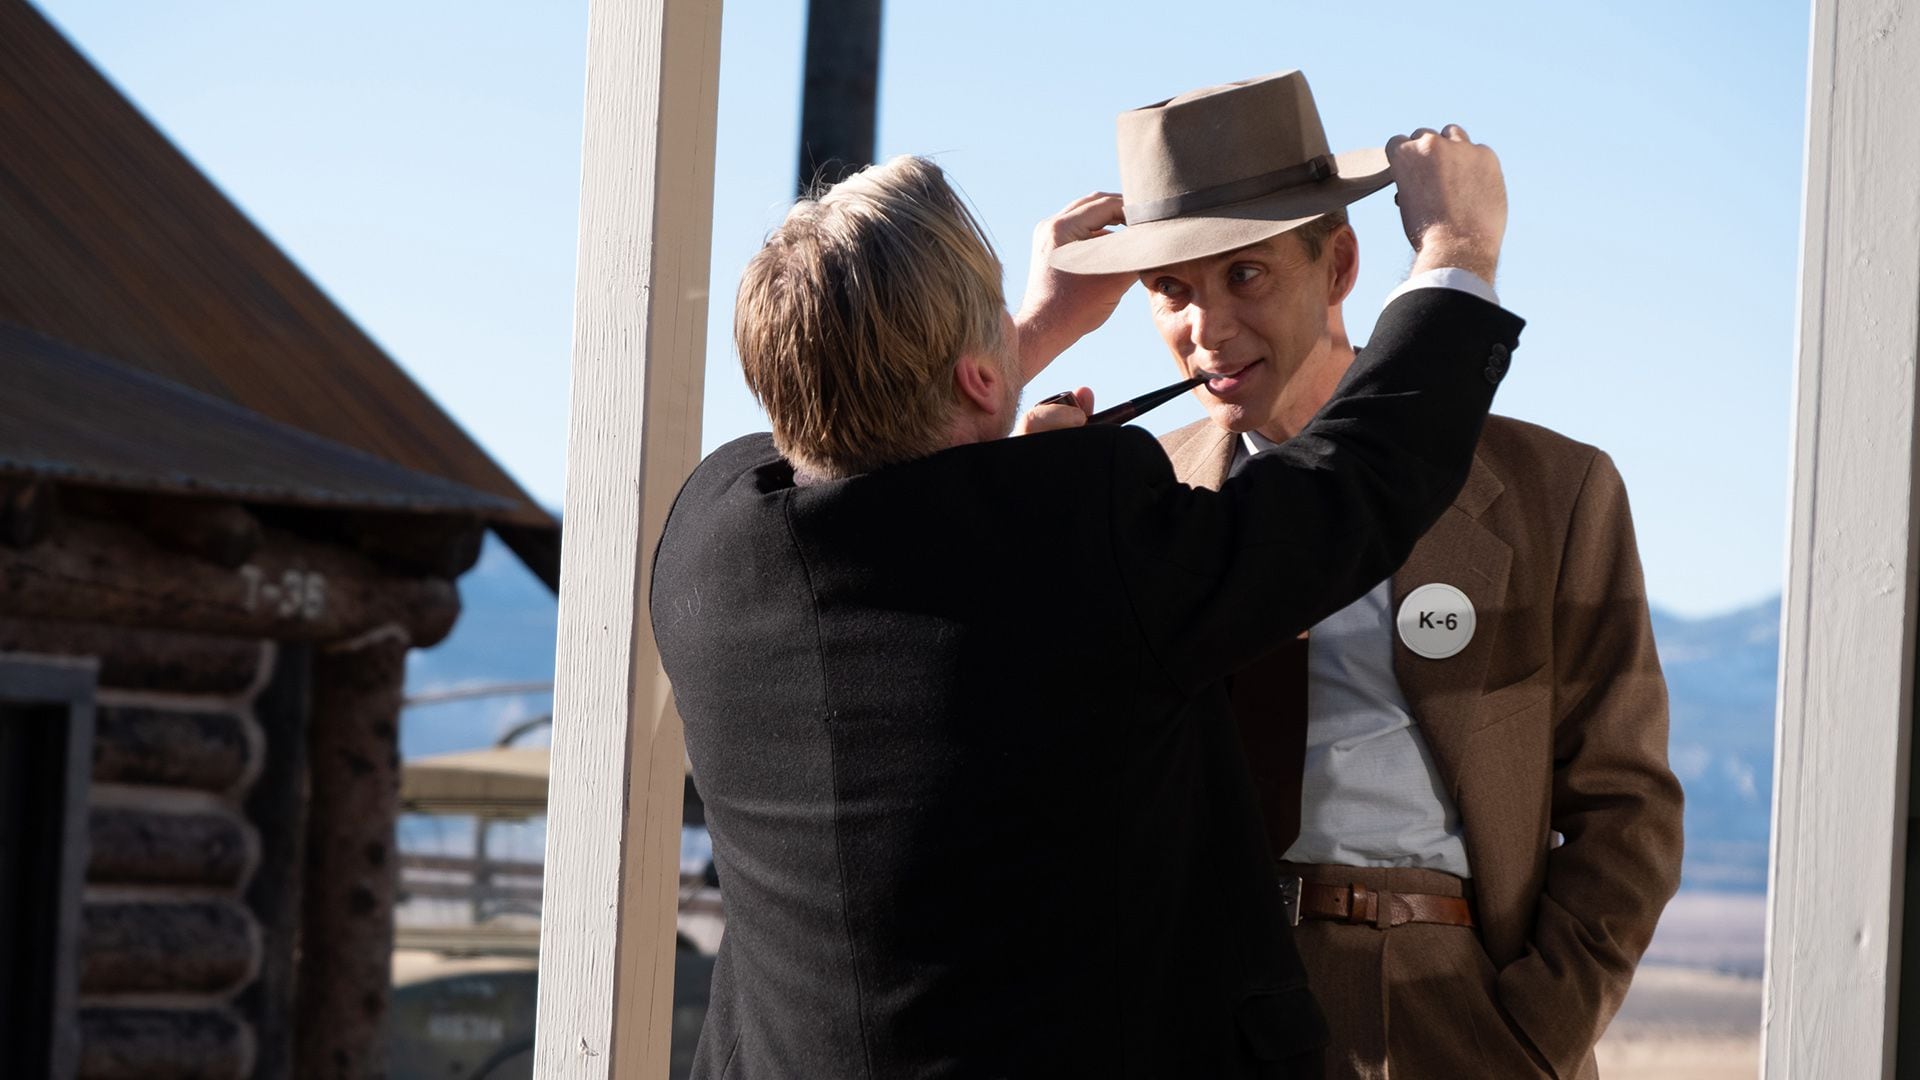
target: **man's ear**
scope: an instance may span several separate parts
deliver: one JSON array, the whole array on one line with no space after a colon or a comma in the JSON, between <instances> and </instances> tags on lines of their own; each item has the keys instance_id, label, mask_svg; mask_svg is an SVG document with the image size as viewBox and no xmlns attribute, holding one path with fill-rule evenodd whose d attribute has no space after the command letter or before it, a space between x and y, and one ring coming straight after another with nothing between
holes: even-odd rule
<instances>
[{"instance_id":1,"label":"man's ear","mask_svg":"<svg viewBox=\"0 0 1920 1080\"><path fill-rule=\"evenodd\" d=\"M956 363L954 371L955 386L961 401L971 403L978 411L989 414L997 414L1003 406L1006 374L992 355L968 353L962 355Z\"/></svg>"},{"instance_id":2,"label":"man's ear","mask_svg":"<svg viewBox=\"0 0 1920 1080\"><path fill-rule=\"evenodd\" d=\"M1329 287L1329 306L1336 306L1344 302L1356 284L1359 261L1357 236L1351 226L1343 225L1328 238L1325 256L1331 264Z\"/></svg>"}]
</instances>

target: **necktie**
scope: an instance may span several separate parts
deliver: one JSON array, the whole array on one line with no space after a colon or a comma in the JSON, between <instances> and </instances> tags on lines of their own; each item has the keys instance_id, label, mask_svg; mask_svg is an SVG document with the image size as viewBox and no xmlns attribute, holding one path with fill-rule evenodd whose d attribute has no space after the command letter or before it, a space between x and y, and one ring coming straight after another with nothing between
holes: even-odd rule
<instances>
[{"instance_id":1,"label":"necktie","mask_svg":"<svg viewBox=\"0 0 1920 1080\"><path fill-rule=\"evenodd\" d=\"M1298 836L1301 818L1301 799L1308 713L1308 640L1304 634L1288 641L1231 677L1228 688L1231 710L1261 804L1270 851L1279 860Z\"/></svg>"}]
</instances>

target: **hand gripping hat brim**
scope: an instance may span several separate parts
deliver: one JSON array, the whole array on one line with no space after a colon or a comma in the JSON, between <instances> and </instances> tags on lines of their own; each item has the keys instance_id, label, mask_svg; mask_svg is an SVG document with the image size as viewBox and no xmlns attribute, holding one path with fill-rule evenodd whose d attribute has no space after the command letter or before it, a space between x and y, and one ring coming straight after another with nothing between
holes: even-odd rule
<instances>
[{"instance_id":1,"label":"hand gripping hat brim","mask_svg":"<svg viewBox=\"0 0 1920 1080\"><path fill-rule=\"evenodd\" d=\"M1305 76L1294 71L1199 90L1120 115L1117 127L1126 228L1055 249L1049 264L1065 272L1091 274L1134 272L1228 252L1286 232L1380 190L1392 181L1385 150L1376 148L1331 154Z\"/></svg>"}]
</instances>

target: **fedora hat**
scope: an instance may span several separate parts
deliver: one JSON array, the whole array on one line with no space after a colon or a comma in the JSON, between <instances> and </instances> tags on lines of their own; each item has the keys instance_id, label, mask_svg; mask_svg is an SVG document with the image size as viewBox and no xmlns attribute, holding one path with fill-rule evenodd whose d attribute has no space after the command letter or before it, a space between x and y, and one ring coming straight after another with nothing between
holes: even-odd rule
<instances>
[{"instance_id":1,"label":"fedora hat","mask_svg":"<svg viewBox=\"0 0 1920 1080\"><path fill-rule=\"evenodd\" d=\"M1060 271L1088 274L1133 272L1223 253L1284 233L1383 188L1392 181L1387 156L1380 147L1332 154L1305 76L1296 70L1200 89L1118 115L1118 151L1126 228L1055 248L1049 263Z\"/></svg>"}]
</instances>

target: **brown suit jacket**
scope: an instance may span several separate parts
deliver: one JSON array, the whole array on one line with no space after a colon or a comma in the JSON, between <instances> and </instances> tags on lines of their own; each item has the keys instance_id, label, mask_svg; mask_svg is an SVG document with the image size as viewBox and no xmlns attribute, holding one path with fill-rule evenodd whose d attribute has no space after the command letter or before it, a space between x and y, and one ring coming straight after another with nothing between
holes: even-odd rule
<instances>
[{"instance_id":1,"label":"brown suit jacket","mask_svg":"<svg viewBox=\"0 0 1920 1080\"><path fill-rule=\"evenodd\" d=\"M1396 672L1402 689L1460 815L1485 948L1498 970L1498 1004L1562 1079L1594 1075L1592 1048L1621 1003L1662 910L1678 887L1682 846L1682 792L1667 763L1667 704L1624 485L1607 454L1534 425L1495 416L1487 422L1465 489L1393 577L1393 611L1413 588L1438 581L1466 592L1477 612L1477 628L1467 649L1445 661L1420 658L1395 637ZM1230 468L1237 438L1203 419L1161 439L1182 481L1217 488ZM1289 762L1292 803L1299 800L1298 763ZM1271 838L1276 852L1291 844L1290 836Z\"/></svg>"}]
</instances>

